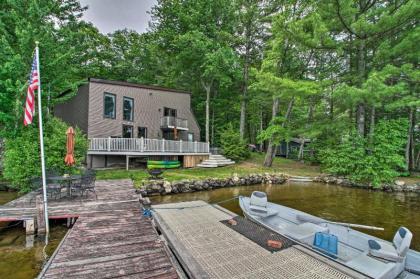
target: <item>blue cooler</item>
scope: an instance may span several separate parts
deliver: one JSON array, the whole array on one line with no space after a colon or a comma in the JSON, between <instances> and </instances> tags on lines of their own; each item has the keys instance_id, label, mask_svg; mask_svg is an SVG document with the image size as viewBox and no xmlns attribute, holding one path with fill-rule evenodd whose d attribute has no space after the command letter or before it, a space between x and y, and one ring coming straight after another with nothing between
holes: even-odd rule
<instances>
[{"instance_id":1,"label":"blue cooler","mask_svg":"<svg viewBox=\"0 0 420 279\"><path fill-rule=\"evenodd\" d=\"M336 258L338 254L338 237L332 234L321 232L317 232L315 235L314 241L313 245L314 245L316 249L332 257Z\"/></svg>"}]
</instances>

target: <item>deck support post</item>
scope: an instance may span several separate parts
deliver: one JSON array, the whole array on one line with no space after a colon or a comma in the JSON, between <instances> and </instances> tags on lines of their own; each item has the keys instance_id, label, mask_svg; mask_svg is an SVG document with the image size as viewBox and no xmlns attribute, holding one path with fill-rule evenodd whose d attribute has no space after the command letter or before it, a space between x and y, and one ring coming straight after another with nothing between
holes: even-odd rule
<instances>
[{"instance_id":1,"label":"deck support post","mask_svg":"<svg viewBox=\"0 0 420 279\"><path fill-rule=\"evenodd\" d=\"M68 229L71 225L71 219L73 218L69 217L71 218L67 218L67 227Z\"/></svg>"},{"instance_id":2,"label":"deck support post","mask_svg":"<svg viewBox=\"0 0 420 279\"><path fill-rule=\"evenodd\" d=\"M39 194L36 198L36 214L38 231L38 235L45 235L46 231L45 217L44 214L44 204L41 196Z\"/></svg>"},{"instance_id":3,"label":"deck support post","mask_svg":"<svg viewBox=\"0 0 420 279\"><path fill-rule=\"evenodd\" d=\"M130 158L127 154L126 159L126 169L128 172L129 168L129 158Z\"/></svg>"}]
</instances>

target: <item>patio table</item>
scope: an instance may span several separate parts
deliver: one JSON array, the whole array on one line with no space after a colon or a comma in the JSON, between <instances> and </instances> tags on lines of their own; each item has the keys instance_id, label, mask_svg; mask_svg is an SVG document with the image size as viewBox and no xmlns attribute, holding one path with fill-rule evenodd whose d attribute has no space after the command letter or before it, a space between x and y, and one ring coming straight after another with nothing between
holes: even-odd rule
<instances>
[{"instance_id":1,"label":"patio table","mask_svg":"<svg viewBox=\"0 0 420 279\"><path fill-rule=\"evenodd\" d=\"M71 175L69 176L53 176L47 177L47 181L61 182L59 183L64 184L65 184L67 189L67 196L70 197L71 197L71 185L74 180L76 180L81 179L81 175Z\"/></svg>"}]
</instances>

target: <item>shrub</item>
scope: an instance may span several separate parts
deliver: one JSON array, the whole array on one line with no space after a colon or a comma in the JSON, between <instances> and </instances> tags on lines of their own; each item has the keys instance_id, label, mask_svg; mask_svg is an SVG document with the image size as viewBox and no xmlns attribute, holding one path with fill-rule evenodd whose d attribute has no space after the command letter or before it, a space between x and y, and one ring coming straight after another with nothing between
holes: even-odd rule
<instances>
[{"instance_id":1,"label":"shrub","mask_svg":"<svg viewBox=\"0 0 420 279\"><path fill-rule=\"evenodd\" d=\"M224 155L229 158L236 161L240 161L250 157L250 152L245 142L240 138L240 134L234 129L232 125L228 125L228 126L221 134L220 140Z\"/></svg>"},{"instance_id":2,"label":"shrub","mask_svg":"<svg viewBox=\"0 0 420 279\"><path fill-rule=\"evenodd\" d=\"M355 182L368 183L374 186L378 186L382 183L391 181L401 173L406 168L403 153L408 124L406 119L394 120L380 121L375 128L375 132L371 140L367 139L361 137L355 133L343 138L342 143L333 148L324 149L321 153L321 162L323 167L326 171L334 174L347 176Z\"/></svg>"},{"instance_id":3,"label":"shrub","mask_svg":"<svg viewBox=\"0 0 420 279\"><path fill-rule=\"evenodd\" d=\"M28 179L37 176L41 176L41 168L39 142L39 132L37 124L33 124L20 130L14 138L6 138L5 141L4 167L3 174L5 178L11 182L12 187L22 192L29 191ZM53 169L62 172L70 173L74 172L76 167L80 166L84 159L87 149L87 140L80 129L76 128L75 145L75 157L76 165L75 167L69 167L65 165L64 160L66 152L66 131L68 127L65 123L55 118L51 118L45 121L44 130L44 143L45 151L46 169Z\"/></svg>"}]
</instances>

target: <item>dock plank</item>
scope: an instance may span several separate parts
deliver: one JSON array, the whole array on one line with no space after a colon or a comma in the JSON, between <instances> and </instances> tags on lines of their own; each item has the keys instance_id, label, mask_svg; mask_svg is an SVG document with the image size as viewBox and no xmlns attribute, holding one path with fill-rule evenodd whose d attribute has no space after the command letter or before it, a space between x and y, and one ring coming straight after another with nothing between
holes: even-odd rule
<instances>
[{"instance_id":1,"label":"dock plank","mask_svg":"<svg viewBox=\"0 0 420 279\"><path fill-rule=\"evenodd\" d=\"M83 200L74 200L52 201L49 205L50 217L57 218L69 216L78 217L76 222L45 267L38 278L90 278L94 279L107 278L178 278L178 274L164 246L153 226L152 221L141 214L139 199L130 180L116 180L114 181L97 181L96 187L98 199L93 197ZM36 215L30 195L0 208L0 218L29 218Z\"/></svg>"}]
</instances>

